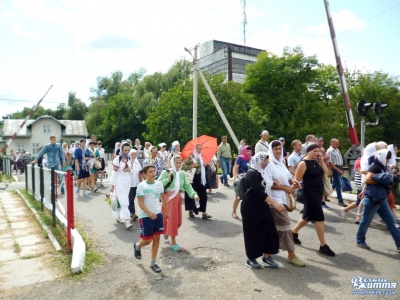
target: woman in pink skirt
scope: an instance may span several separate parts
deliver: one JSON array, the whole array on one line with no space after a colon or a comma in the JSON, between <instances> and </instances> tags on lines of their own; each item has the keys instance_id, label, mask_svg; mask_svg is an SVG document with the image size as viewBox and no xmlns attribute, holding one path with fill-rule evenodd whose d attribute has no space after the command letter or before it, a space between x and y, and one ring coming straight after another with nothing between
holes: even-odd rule
<instances>
[{"instance_id":1,"label":"woman in pink skirt","mask_svg":"<svg viewBox=\"0 0 400 300\"><path fill-rule=\"evenodd\" d=\"M163 207L162 211L164 218L164 230L165 234L163 238L167 239L171 236L171 242L170 247L172 251L181 252L180 246L176 242L176 237L178 234L178 230L182 223L182 197L181 192L185 191L190 197L195 199L195 201L199 201L200 199L194 190L183 172L180 172L182 162L182 158L178 155L174 155L171 160L171 171L164 170L160 175L158 180L162 182L164 187L167 198L168 214L168 219L165 216Z\"/></svg>"}]
</instances>

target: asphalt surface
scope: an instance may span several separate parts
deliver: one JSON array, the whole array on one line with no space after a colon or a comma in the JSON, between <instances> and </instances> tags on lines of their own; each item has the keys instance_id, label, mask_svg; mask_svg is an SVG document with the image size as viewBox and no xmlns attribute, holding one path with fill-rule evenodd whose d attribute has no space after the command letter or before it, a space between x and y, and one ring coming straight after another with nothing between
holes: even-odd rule
<instances>
[{"instance_id":1,"label":"asphalt surface","mask_svg":"<svg viewBox=\"0 0 400 300\"><path fill-rule=\"evenodd\" d=\"M257 299L264 298L305 299L381 299L383 295L354 295L355 292L395 292L397 295L386 295L391 299L398 299L400 271L400 256L385 225L374 221L367 233L367 242L373 250L366 250L356 247L355 238L357 227L354 223L355 211L349 213L348 221L344 221L340 214L340 207L333 198L328 204L332 210L324 210L326 221L326 240L331 249L336 252L336 257L328 257L317 253L319 245L314 226L310 224L303 228L298 235L303 245L295 247L297 256L307 264L303 269L286 263L287 253L282 251L273 257L279 265L279 269L274 270L267 267L261 270L254 270L245 266L246 259L244 246L241 220L233 219L231 215L234 193L233 188L220 187L209 194L207 212L213 216L213 220L202 220L199 216L190 220L183 207L183 222L176 240L184 250L178 254L169 249L169 243L162 238L157 258L157 262L163 270L162 276L156 275L149 269L150 255L150 246L142 249L143 260L133 259L133 243L139 240L139 227L137 222L133 222L133 227L127 231L124 225L116 223L112 216L111 209L105 200L104 192L109 192L110 178L104 180L105 187L85 198L75 194L75 223L77 230L82 229L89 234L92 245L106 256L108 262L97 269L88 277L78 282L66 280L44 283L16 292L20 295L11 299L52 299L56 298L71 299L130 299L138 297L148 299ZM361 288L357 290L351 281L358 277L369 280L385 280L397 286L390 289L375 288L367 289ZM302 204L298 204L296 210L290 213L293 227L300 217ZM65 196L60 194L59 201L65 205Z\"/></svg>"},{"instance_id":2,"label":"asphalt surface","mask_svg":"<svg viewBox=\"0 0 400 300\"><path fill-rule=\"evenodd\" d=\"M207 212L213 216L212 220L202 220L200 216L190 219L183 208L183 223L176 241L185 251L176 254L168 248L169 244L162 239L158 258L159 264L167 275L176 278L184 269L193 272L197 271L194 260L197 256L205 269L212 272L222 279L219 284L215 282L209 285L220 290L224 299L224 289L230 289L229 284L241 286L242 282L254 293L267 290L271 296L287 299L298 298L321 299L349 299L354 297L352 280L355 276L370 279L385 279L393 283L400 284L400 255L397 251L394 242L385 225L374 221L368 230L367 242L373 250L366 250L356 247L355 238L358 225L354 224L355 210L349 213L348 221L344 221L340 214L340 208L334 199L328 203L330 210L324 209L326 221L325 227L326 233L325 239L332 250L337 253L335 257L328 257L317 253L319 244L313 224L309 224L298 233L303 245L296 247L296 255L307 264L303 269L286 263L287 253L282 251L273 257L279 263L279 269L253 270L245 267L246 258L245 254L241 220L233 219L231 215L234 193L233 188L227 188L222 186L209 195ZM89 197L75 196L75 210L78 226L85 226L100 249L110 255L123 257L133 261L133 267L136 263L133 257L133 243L139 240L138 222L133 222L133 227L127 230L123 224L116 223L111 214L111 209L105 200L104 192L108 192L109 179L105 179L104 183L106 187L101 189L96 193L89 193ZM297 209L290 214L293 227L298 221L303 204L297 203ZM146 265L150 258L150 249L144 249L142 262ZM200 277L202 288L207 289L208 282ZM180 278L177 284L186 285L185 278ZM232 287L233 291L243 292L242 288ZM397 287L388 291L400 292ZM373 300L377 295L367 297Z\"/></svg>"}]
</instances>

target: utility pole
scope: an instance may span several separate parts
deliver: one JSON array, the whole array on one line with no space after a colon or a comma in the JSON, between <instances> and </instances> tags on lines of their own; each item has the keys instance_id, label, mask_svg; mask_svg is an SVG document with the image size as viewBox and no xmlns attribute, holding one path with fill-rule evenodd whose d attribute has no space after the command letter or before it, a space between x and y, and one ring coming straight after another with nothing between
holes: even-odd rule
<instances>
[{"instance_id":1,"label":"utility pole","mask_svg":"<svg viewBox=\"0 0 400 300\"><path fill-rule=\"evenodd\" d=\"M243 33L243 45L246 45L246 32L247 18L245 9L246 5L246 0L241 0L241 3L243 8L242 17Z\"/></svg>"},{"instance_id":2,"label":"utility pole","mask_svg":"<svg viewBox=\"0 0 400 300\"><path fill-rule=\"evenodd\" d=\"M197 137L197 121L198 101L198 45L195 45L194 49L193 64L193 122L192 135L192 139L198 138Z\"/></svg>"}]
</instances>

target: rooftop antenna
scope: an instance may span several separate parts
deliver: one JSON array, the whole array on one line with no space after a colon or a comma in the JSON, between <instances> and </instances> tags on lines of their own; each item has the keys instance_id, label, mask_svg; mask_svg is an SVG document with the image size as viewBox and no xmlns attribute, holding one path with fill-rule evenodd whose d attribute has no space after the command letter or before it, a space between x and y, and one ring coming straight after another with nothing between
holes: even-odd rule
<instances>
[{"instance_id":1,"label":"rooftop antenna","mask_svg":"<svg viewBox=\"0 0 400 300\"><path fill-rule=\"evenodd\" d=\"M243 33L243 39L244 43L242 44L246 45L246 30L247 20L245 8L246 6L246 0L241 0L241 3L243 8L242 17Z\"/></svg>"}]
</instances>

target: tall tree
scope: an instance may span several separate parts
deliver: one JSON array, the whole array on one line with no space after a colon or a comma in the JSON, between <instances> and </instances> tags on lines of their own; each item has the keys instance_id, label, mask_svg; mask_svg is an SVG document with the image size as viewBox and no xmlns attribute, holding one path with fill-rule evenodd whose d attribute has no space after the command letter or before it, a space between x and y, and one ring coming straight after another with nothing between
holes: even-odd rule
<instances>
[{"instance_id":1,"label":"tall tree","mask_svg":"<svg viewBox=\"0 0 400 300\"><path fill-rule=\"evenodd\" d=\"M68 106L64 114L64 119L69 120L84 120L85 115L87 111L87 108L84 102L83 102L78 98L76 96L76 92L69 92L68 97Z\"/></svg>"}]
</instances>

